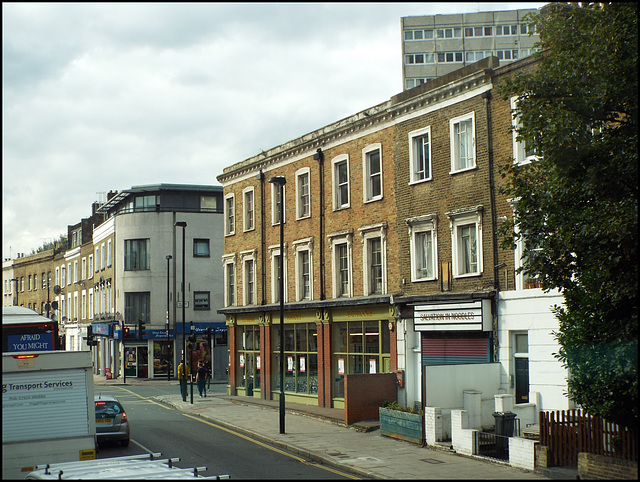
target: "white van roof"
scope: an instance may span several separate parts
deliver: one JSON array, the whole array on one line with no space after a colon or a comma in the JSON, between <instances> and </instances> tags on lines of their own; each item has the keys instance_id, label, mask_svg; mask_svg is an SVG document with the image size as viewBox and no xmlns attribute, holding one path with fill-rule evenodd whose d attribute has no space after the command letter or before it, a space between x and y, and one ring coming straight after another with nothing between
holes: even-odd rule
<instances>
[{"instance_id":1,"label":"white van roof","mask_svg":"<svg viewBox=\"0 0 640 482\"><path fill-rule=\"evenodd\" d=\"M229 475L205 476L199 475L199 472L205 471L207 467L199 467L187 469L180 469L172 465L181 459L177 458L160 459L161 453L147 454L92 460L58 463L37 466L35 470L29 473L25 479L30 480L56 480L67 479L71 480L86 479L95 479L99 480L110 479L194 479L215 480L230 479Z\"/></svg>"},{"instance_id":2,"label":"white van roof","mask_svg":"<svg viewBox=\"0 0 640 482\"><path fill-rule=\"evenodd\" d=\"M20 306L8 306L2 308L2 321L3 325L19 323L35 323L45 321L52 321L51 319L39 314L32 309Z\"/></svg>"}]
</instances>

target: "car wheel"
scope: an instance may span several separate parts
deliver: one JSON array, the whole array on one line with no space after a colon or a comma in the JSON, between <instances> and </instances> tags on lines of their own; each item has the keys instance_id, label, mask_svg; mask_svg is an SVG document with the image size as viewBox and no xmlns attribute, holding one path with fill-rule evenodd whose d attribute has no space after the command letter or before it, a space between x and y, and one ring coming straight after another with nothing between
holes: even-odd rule
<instances>
[{"instance_id":1,"label":"car wheel","mask_svg":"<svg viewBox=\"0 0 640 482\"><path fill-rule=\"evenodd\" d=\"M130 439L126 439L126 440L121 441L121 443L123 447L127 447L129 445Z\"/></svg>"}]
</instances>

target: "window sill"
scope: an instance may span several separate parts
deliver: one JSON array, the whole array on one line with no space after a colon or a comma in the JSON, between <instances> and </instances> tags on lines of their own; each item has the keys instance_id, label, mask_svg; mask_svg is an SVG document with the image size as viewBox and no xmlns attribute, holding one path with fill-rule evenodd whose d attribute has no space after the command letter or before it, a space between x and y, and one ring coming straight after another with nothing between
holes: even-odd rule
<instances>
[{"instance_id":1,"label":"window sill","mask_svg":"<svg viewBox=\"0 0 640 482\"><path fill-rule=\"evenodd\" d=\"M408 183L409 186L421 184L426 183L433 180L432 176L428 178L417 180L413 180Z\"/></svg>"},{"instance_id":2,"label":"window sill","mask_svg":"<svg viewBox=\"0 0 640 482\"><path fill-rule=\"evenodd\" d=\"M338 207L334 207L333 210L334 212L341 211L348 209L351 207L350 204L346 204Z\"/></svg>"},{"instance_id":3,"label":"window sill","mask_svg":"<svg viewBox=\"0 0 640 482\"><path fill-rule=\"evenodd\" d=\"M433 281L437 281L439 280L435 277L430 277L432 278L412 278L411 282L414 283L426 282Z\"/></svg>"},{"instance_id":4,"label":"window sill","mask_svg":"<svg viewBox=\"0 0 640 482\"><path fill-rule=\"evenodd\" d=\"M461 279L465 278L478 277L482 275L482 273L478 272L476 273L472 273L458 274L453 276L455 280L456 279Z\"/></svg>"},{"instance_id":5,"label":"window sill","mask_svg":"<svg viewBox=\"0 0 640 482\"><path fill-rule=\"evenodd\" d=\"M450 171L449 174L452 175L463 173L476 170L479 168L477 167L479 166L475 165L474 166L467 168L454 171Z\"/></svg>"}]
</instances>

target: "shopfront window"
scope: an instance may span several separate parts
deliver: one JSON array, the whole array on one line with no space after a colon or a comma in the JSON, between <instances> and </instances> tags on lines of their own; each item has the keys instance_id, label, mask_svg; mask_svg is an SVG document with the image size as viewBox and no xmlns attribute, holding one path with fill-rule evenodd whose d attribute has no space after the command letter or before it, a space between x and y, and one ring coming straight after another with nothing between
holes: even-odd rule
<instances>
[{"instance_id":1,"label":"shopfront window","mask_svg":"<svg viewBox=\"0 0 640 482\"><path fill-rule=\"evenodd\" d=\"M332 327L332 340L334 344L332 364L333 397L344 398L344 374L371 374L388 372L390 368L390 337L388 325L388 320L373 320L371 321L354 321L334 323Z\"/></svg>"},{"instance_id":2,"label":"shopfront window","mask_svg":"<svg viewBox=\"0 0 640 482\"><path fill-rule=\"evenodd\" d=\"M260 370L262 365L260 358L260 327L257 325L238 326L238 345L237 349L239 358L237 365L238 366L236 383L237 387L246 388L246 392L247 396L252 395L254 389L260 389Z\"/></svg>"},{"instance_id":3,"label":"shopfront window","mask_svg":"<svg viewBox=\"0 0 640 482\"><path fill-rule=\"evenodd\" d=\"M284 325L284 368L285 372L284 383L284 391L302 394L317 395L318 391L317 331L315 322ZM272 345L274 347L272 370L272 378L275 391L280 391L280 326L274 324Z\"/></svg>"},{"instance_id":4,"label":"shopfront window","mask_svg":"<svg viewBox=\"0 0 640 482\"><path fill-rule=\"evenodd\" d=\"M167 371L168 369L172 377L173 375L173 367L170 362L173 358L172 343L165 341L154 341L153 346L153 353L154 377L167 377Z\"/></svg>"}]
</instances>

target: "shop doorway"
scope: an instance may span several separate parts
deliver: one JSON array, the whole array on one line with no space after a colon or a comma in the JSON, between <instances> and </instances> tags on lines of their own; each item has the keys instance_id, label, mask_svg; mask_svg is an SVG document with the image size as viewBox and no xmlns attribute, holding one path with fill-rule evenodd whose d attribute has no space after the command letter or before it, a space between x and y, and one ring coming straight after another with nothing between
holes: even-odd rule
<instances>
[{"instance_id":1,"label":"shop doorway","mask_svg":"<svg viewBox=\"0 0 640 482\"><path fill-rule=\"evenodd\" d=\"M127 377L148 378L148 346L127 346L125 349L125 374Z\"/></svg>"},{"instance_id":2,"label":"shop doorway","mask_svg":"<svg viewBox=\"0 0 640 482\"><path fill-rule=\"evenodd\" d=\"M154 378L167 378L167 374L169 371L169 377L173 376L174 370L171 361L173 358L173 343L164 341L154 341L153 346L153 374Z\"/></svg>"}]
</instances>

